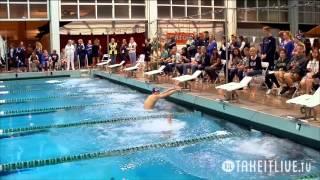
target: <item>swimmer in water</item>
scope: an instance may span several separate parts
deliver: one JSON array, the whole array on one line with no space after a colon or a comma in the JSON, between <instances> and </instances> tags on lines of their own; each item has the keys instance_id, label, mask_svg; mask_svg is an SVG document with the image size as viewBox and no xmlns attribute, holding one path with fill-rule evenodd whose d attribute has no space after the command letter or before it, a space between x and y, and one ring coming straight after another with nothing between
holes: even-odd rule
<instances>
[{"instance_id":1,"label":"swimmer in water","mask_svg":"<svg viewBox=\"0 0 320 180\"><path fill-rule=\"evenodd\" d=\"M152 90L152 94L148 96L149 97L145 100L144 105L144 109L153 109L156 103L159 99L165 98L175 93L176 92L181 90L181 88L179 87L174 87L169 89L164 92L160 93L160 90L157 88L153 88Z\"/></svg>"}]
</instances>

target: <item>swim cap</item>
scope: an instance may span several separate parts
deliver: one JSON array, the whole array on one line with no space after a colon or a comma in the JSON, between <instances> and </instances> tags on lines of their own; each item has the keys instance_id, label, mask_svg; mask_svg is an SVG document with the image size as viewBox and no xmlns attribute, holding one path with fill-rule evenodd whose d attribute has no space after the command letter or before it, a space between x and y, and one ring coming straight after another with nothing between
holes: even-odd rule
<instances>
[{"instance_id":1,"label":"swim cap","mask_svg":"<svg viewBox=\"0 0 320 180\"><path fill-rule=\"evenodd\" d=\"M152 91L152 93L159 92L160 92L160 89L158 88L153 88Z\"/></svg>"}]
</instances>

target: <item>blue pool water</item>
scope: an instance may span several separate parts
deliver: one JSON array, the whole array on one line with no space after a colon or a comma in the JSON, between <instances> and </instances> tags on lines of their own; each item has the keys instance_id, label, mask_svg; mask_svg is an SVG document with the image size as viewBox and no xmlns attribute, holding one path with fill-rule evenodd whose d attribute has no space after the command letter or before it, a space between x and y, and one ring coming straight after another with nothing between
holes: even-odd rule
<instances>
[{"instance_id":1,"label":"blue pool water","mask_svg":"<svg viewBox=\"0 0 320 180\"><path fill-rule=\"evenodd\" d=\"M199 113L194 113L188 116L178 116L170 122L165 118L157 118L121 123L101 124L90 126L82 126L54 129L10 137L4 137L0 139L0 164L52 158L68 155L76 155L84 153L118 149L141 145L187 139L210 133L220 134L226 133L243 132L246 136L228 138L212 141L207 141L188 146L147 150L125 155L71 162L9 172L1 172L1 179L112 179L258 179L290 179L309 174L320 172L320 155L318 151L309 148L289 141L256 131L251 131L222 119ZM138 116L172 112L191 113L192 110L172 103L162 99L156 106L155 110L151 112L143 110L143 102L147 95L102 79L77 78L79 79L57 78L55 79L44 79L13 81L3 82L0 91L9 93L0 94L0 100L36 98L27 102L17 103L5 103L0 105L0 111L6 112L13 110L29 110L52 107L62 107L74 105L88 105L82 108L61 110L56 112L42 113L32 113L23 115L0 117L0 129L19 128L79 122L128 116L134 117ZM290 173L278 172L237 172L229 173L222 170L222 165L225 160L280 160L295 160L312 163L311 172ZM51 96L56 96L56 98L47 98ZM89 106L95 104L101 104L96 106Z\"/></svg>"}]
</instances>

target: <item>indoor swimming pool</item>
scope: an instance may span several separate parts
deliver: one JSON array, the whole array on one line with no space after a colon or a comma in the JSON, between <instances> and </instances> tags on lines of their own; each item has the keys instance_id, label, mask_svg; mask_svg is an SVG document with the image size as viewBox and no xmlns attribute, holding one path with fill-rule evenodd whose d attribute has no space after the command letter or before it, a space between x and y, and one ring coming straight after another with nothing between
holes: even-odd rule
<instances>
[{"instance_id":1,"label":"indoor swimming pool","mask_svg":"<svg viewBox=\"0 0 320 180\"><path fill-rule=\"evenodd\" d=\"M274 179L293 179L320 172L320 155L318 151L302 145L261 132L249 129L210 115L164 100L160 100L153 111L145 111L142 104L148 95L135 90L100 78L49 78L45 79L6 81L0 82L0 149L1 179L75 179L130 179ZM245 172L234 169L232 173L222 167L226 160L237 161L263 160L282 161L294 160L312 165L302 172Z\"/></svg>"}]
</instances>

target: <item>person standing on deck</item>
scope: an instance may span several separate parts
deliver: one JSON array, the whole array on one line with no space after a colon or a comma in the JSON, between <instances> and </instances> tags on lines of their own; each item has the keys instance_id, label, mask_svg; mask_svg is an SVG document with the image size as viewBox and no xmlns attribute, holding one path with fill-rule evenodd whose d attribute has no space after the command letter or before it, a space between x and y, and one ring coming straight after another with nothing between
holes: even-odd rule
<instances>
[{"instance_id":1,"label":"person standing on deck","mask_svg":"<svg viewBox=\"0 0 320 180\"><path fill-rule=\"evenodd\" d=\"M100 51L101 49L100 40L96 38L94 41L94 43L92 47L92 51L93 63L93 67L96 67L96 64L100 62Z\"/></svg>"},{"instance_id":2,"label":"person standing on deck","mask_svg":"<svg viewBox=\"0 0 320 180\"><path fill-rule=\"evenodd\" d=\"M263 39L261 47L261 60L264 62L268 62L269 64L269 65L268 69L271 70L274 68L274 64L276 49L276 41L271 32L271 28L267 26L265 27L263 27L263 32L265 36Z\"/></svg>"},{"instance_id":3,"label":"person standing on deck","mask_svg":"<svg viewBox=\"0 0 320 180\"><path fill-rule=\"evenodd\" d=\"M129 54L130 64L132 65L136 63L136 49L137 45L136 42L135 42L133 37L131 37L130 40L128 47Z\"/></svg>"},{"instance_id":4,"label":"person standing on deck","mask_svg":"<svg viewBox=\"0 0 320 180\"><path fill-rule=\"evenodd\" d=\"M72 40L68 40L68 44L65 46L65 50L67 59L67 70L71 69L70 68L70 63L71 65L72 70L75 70L74 65L74 61L75 47L72 43Z\"/></svg>"},{"instance_id":5,"label":"person standing on deck","mask_svg":"<svg viewBox=\"0 0 320 180\"><path fill-rule=\"evenodd\" d=\"M93 47L92 42L91 40L88 40L88 42L86 46L86 50L87 60L88 58L87 66L91 66L92 64L92 45Z\"/></svg>"},{"instance_id":6,"label":"person standing on deck","mask_svg":"<svg viewBox=\"0 0 320 180\"><path fill-rule=\"evenodd\" d=\"M77 53L79 57L80 64L80 68L86 67L85 66L86 62L85 64L86 52L86 48L84 43L82 39L80 39L78 40Z\"/></svg>"},{"instance_id":7,"label":"person standing on deck","mask_svg":"<svg viewBox=\"0 0 320 180\"><path fill-rule=\"evenodd\" d=\"M114 38L111 38L111 42L108 44L109 54L111 61L112 64L115 64L116 63L117 51L117 41L116 43Z\"/></svg>"},{"instance_id":8,"label":"person standing on deck","mask_svg":"<svg viewBox=\"0 0 320 180\"><path fill-rule=\"evenodd\" d=\"M128 48L126 39L123 39L122 42L120 49L120 57L121 61L126 61L127 59L127 48Z\"/></svg>"}]
</instances>

